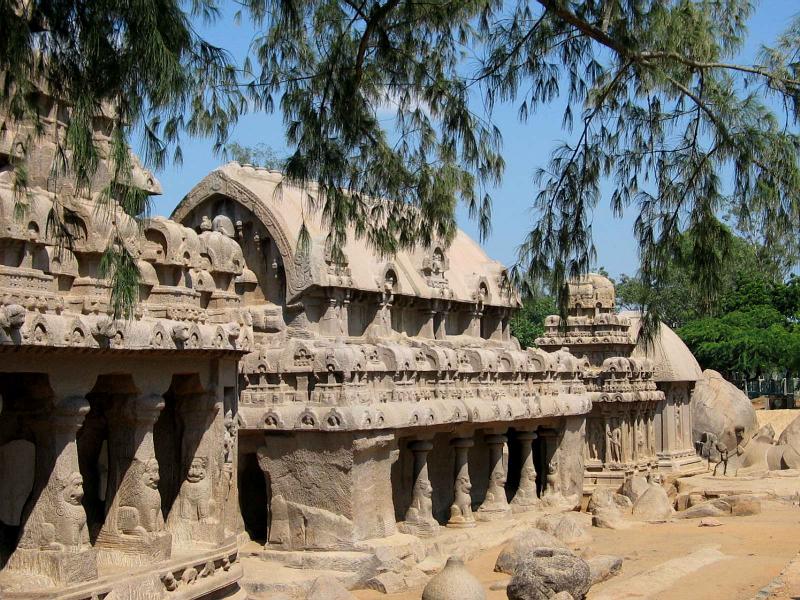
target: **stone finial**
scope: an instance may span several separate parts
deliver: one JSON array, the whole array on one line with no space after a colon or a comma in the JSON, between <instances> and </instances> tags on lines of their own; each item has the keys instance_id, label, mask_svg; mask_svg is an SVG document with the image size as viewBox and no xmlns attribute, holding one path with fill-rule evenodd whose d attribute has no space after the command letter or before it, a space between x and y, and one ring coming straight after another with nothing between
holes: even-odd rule
<instances>
[{"instance_id":1,"label":"stone finial","mask_svg":"<svg viewBox=\"0 0 800 600\"><path fill-rule=\"evenodd\" d=\"M486 600L486 595L480 583L466 568L463 561L457 557L451 556L447 561L445 568L428 582L423 591L422 600Z\"/></svg>"}]
</instances>

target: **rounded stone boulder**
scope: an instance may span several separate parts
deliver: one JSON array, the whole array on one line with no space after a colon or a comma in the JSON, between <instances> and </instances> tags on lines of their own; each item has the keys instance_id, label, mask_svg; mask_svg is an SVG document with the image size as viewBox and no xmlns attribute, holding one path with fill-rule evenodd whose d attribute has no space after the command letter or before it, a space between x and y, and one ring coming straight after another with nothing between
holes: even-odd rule
<instances>
[{"instance_id":1,"label":"rounded stone boulder","mask_svg":"<svg viewBox=\"0 0 800 600\"><path fill-rule=\"evenodd\" d=\"M573 547L582 547L592 542L592 536L589 530L591 526L591 517L585 513L572 511L567 513L546 515L540 518L536 524L538 528L554 536L568 546Z\"/></svg>"},{"instance_id":2,"label":"rounded stone boulder","mask_svg":"<svg viewBox=\"0 0 800 600\"><path fill-rule=\"evenodd\" d=\"M795 454L800 455L800 416L797 416L783 431L778 440L778 444L791 447ZM798 468L794 466L790 468Z\"/></svg>"},{"instance_id":3,"label":"rounded stone boulder","mask_svg":"<svg viewBox=\"0 0 800 600\"><path fill-rule=\"evenodd\" d=\"M639 475L633 475L626 478L622 486L621 495L628 498L632 504L637 502L640 497L646 492L649 486L647 479L643 476Z\"/></svg>"},{"instance_id":4,"label":"rounded stone boulder","mask_svg":"<svg viewBox=\"0 0 800 600\"><path fill-rule=\"evenodd\" d=\"M702 379L698 380L695 386L692 397L693 441L699 441L701 436L705 432L713 433L730 451L737 448L736 429L741 428L744 440L749 440L758 429L757 417L750 400L742 391L722 377L720 373L709 369L704 371Z\"/></svg>"},{"instance_id":5,"label":"rounded stone boulder","mask_svg":"<svg viewBox=\"0 0 800 600\"><path fill-rule=\"evenodd\" d=\"M536 528L532 528L524 531L513 538L501 551L496 562L494 571L514 575L517 570L517 565L535 550L543 548L555 548L566 549L566 545L560 540L551 534Z\"/></svg>"},{"instance_id":6,"label":"rounded stone boulder","mask_svg":"<svg viewBox=\"0 0 800 600\"><path fill-rule=\"evenodd\" d=\"M624 513L629 513L632 507L632 500L628 497L624 495L616 493L613 489L606 487L598 487L593 492L588 503L587 512L594 513L598 511L607 510L618 511Z\"/></svg>"},{"instance_id":7,"label":"rounded stone boulder","mask_svg":"<svg viewBox=\"0 0 800 600\"><path fill-rule=\"evenodd\" d=\"M671 502L666 492L663 487L657 484L649 484L648 488L633 505L632 512L634 518L643 521L665 521L670 519L673 515L674 510Z\"/></svg>"},{"instance_id":8,"label":"rounded stone boulder","mask_svg":"<svg viewBox=\"0 0 800 600\"><path fill-rule=\"evenodd\" d=\"M547 600L559 593L567 593L576 600L583 600L591 585L591 571L588 562L568 550L556 549L539 549L534 551L521 562L507 589L508 600Z\"/></svg>"},{"instance_id":9,"label":"rounded stone boulder","mask_svg":"<svg viewBox=\"0 0 800 600\"><path fill-rule=\"evenodd\" d=\"M462 560L455 557L450 557L442 571L431 579L423 590L422 600L486 600L485 591L479 582L466 568Z\"/></svg>"}]
</instances>

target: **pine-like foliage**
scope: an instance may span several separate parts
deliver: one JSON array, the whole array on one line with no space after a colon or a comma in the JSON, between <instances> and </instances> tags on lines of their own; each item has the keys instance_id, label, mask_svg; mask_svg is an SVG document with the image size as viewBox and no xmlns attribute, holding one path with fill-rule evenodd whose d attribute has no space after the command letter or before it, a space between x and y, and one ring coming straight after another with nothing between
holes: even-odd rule
<instances>
[{"instance_id":1,"label":"pine-like foliage","mask_svg":"<svg viewBox=\"0 0 800 600\"><path fill-rule=\"evenodd\" d=\"M640 279L645 289L658 293L667 282L668 267L681 252L681 232L690 231L693 244L688 256L697 287L711 303L721 283L720 276L731 238L717 217L725 213L733 215L736 227L744 231L758 230L767 245L781 239L800 221L800 177L797 129L800 94L800 20L795 21L771 48L763 48L755 66L731 63L743 45L752 2L744 0L541 0L503 8L489 27L487 59L480 75L488 101L509 100L521 102L520 117L531 116L539 105L567 96L564 125L571 130L576 120L577 138L556 148L548 165L537 170L534 226L520 248L520 269L529 276L543 277L558 294L563 313L566 306L566 279L585 274L595 255L591 229L593 211L601 197L601 185L608 179L613 189L608 199L615 214L636 210L635 234L641 253ZM656 329L658 309L646 296L643 334L648 338Z\"/></svg>"},{"instance_id":2,"label":"pine-like foliage","mask_svg":"<svg viewBox=\"0 0 800 600\"><path fill-rule=\"evenodd\" d=\"M246 13L253 17L264 33L255 41L256 73L248 88L252 100L269 110L278 97L292 151L284 167L287 179L306 188L311 210L319 212L329 229L328 243L335 260L340 253L350 227L380 253L388 254L418 244L429 245L434 239L448 243L456 233L455 208L458 201L466 202L486 233L490 223L489 200L484 187L498 181L502 168L499 131L470 110L468 86L458 71L465 45L475 37L470 22L483 6L474 0L451 2L298 0L245 0Z\"/></svg>"},{"instance_id":3,"label":"pine-like foliage","mask_svg":"<svg viewBox=\"0 0 800 600\"><path fill-rule=\"evenodd\" d=\"M784 235L800 218L797 122L799 93L800 20L794 23L750 65L731 62L742 48L752 7L748 0L550 0L503 2L384 0L252 0L244 3L265 32L255 45L260 71L249 91L268 108L278 95L294 152L286 165L290 180L319 185L318 197L336 248L342 243L348 223L382 251L452 235L455 202L466 199L486 232L491 214L488 196L478 194L478 186L496 181L502 168L498 132L468 108L471 90L490 110L497 102L516 102L523 120L544 103L565 100L564 126L578 129L574 140L555 149L549 165L537 169L533 227L521 247L516 276L543 280L557 295L563 312L566 308L567 280L585 273L596 257L590 224L605 181L613 187L608 200L616 214L636 210L635 236L641 250L641 279L646 290L659 290L665 283L662 273L678 251L680 234L690 229L695 243L691 256L698 285L711 302L720 284L719 269L729 238L717 217L730 213L741 231L758 231L767 243ZM645 336L654 331L659 308L646 301ZM389 105L397 111L389 124L379 120L380 108ZM471 72L465 52L484 57L477 72ZM405 210L408 205L419 207L421 218ZM393 198L393 203L374 203L369 198Z\"/></svg>"},{"instance_id":4,"label":"pine-like foliage","mask_svg":"<svg viewBox=\"0 0 800 600\"><path fill-rule=\"evenodd\" d=\"M55 192L58 178L72 177L73 188L84 194L102 191L101 200L113 200L130 216L139 220L147 214L147 195L131 182L133 167L129 144L131 133L139 128L145 141L141 154L147 167L160 168L170 159L180 161L180 135L212 135L220 150L230 127L244 107L236 79L237 73L225 51L202 40L192 28L191 18L215 19L217 9L213 0L0 0L0 111L3 130L20 121L35 122L38 118L36 102L39 90L54 98L68 116L65 129L49 139L58 145L51 184ZM130 315L136 300L138 269L120 233L112 239L101 266L112 279L112 304L116 314ZM109 143L100 144L95 137L95 120L101 115L113 117ZM90 189L101 160L107 162L111 181L103 191ZM55 234L69 237L63 210L57 208L51 215ZM16 182L25 187L24 156L18 166ZM24 140L26 155L38 143L38 139Z\"/></svg>"}]
</instances>

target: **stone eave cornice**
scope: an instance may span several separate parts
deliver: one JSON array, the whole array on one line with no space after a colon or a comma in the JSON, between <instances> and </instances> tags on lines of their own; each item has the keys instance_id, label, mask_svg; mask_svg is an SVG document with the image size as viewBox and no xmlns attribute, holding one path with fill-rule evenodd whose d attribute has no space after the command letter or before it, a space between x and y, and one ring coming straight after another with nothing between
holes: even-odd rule
<instances>
[{"instance_id":1,"label":"stone eave cornice","mask_svg":"<svg viewBox=\"0 0 800 600\"><path fill-rule=\"evenodd\" d=\"M159 354L167 354L183 352L245 355L252 347L252 332L249 327L233 323L217 325L147 317L128 320L115 320L103 314L84 315L66 312L60 314L42 313L13 304L0 306L0 348L19 349L64 349L85 351L126 352Z\"/></svg>"},{"instance_id":2,"label":"stone eave cornice","mask_svg":"<svg viewBox=\"0 0 800 600\"><path fill-rule=\"evenodd\" d=\"M508 423L519 421L586 414L591 410L591 400L587 394L559 394L548 396L538 396L519 398L504 398L494 401L476 398L431 400L415 402L394 402L352 406L333 406L316 403L291 403L271 405L260 405L240 404L239 411L243 428L270 431L293 431L348 432L471 424L481 425L498 422Z\"/></svg>"}]
</instances>

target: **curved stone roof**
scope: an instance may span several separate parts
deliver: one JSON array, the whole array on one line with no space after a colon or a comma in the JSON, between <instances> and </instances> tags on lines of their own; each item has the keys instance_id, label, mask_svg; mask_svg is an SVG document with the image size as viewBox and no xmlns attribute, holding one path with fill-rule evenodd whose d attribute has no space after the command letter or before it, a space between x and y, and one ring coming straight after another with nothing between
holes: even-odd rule
<instances>
[{"instance_id":1,"label":"curved stone roof","mask_svg":"<svg viewBox=\"0 0 800 600\"><path fill-rule=\"evenodd\" d=\"M214 219L214 215L205 213L204 202L222 196L229 197L251 210L271 233L282 255L287 275L288 297L294 299L312 286L331 287L345 287L367 291L382 292L387 274L390 269L396 274L395 294L475 303L482 292L484 305L505 306L519 306L519 300L505 292L503 282L507 272L502 264L489 258L477 243L459 229L450 247L417 248L410 251L402 251L391 257L381 258L370 248L365 240L350 235L344 251L348 261L346 265L331 265L325 243L327 232L318 215L309 215L307 202L301 189L282 183L283 176L278 172L236 163L229 163L212 172L190 191L173 212L172 219L186 224L197 221L201 215ZM295 251L299 234L304 218L312 239L311 256L300 258ZM434 256L438 248L444 256Z\"/></svg>"},{"instance_id":2,"label":"curved stone roof","mask_svg":"<svg viewBox=\"0 0 800 600\"><path fill-rule=\"evenodd\" d=\"M702 370L693 354L677 334L665 324L661 323L660 331L648 349L641 342L635 348L632 357L645 357L653 361L655 365L654 379L659 382L697 381L702 378ZM619 313L626 316L631 320L631 327L630 331L633 338L637 339L641 324L641 314L634 311Z\"/></svg>"}]
</instances>

